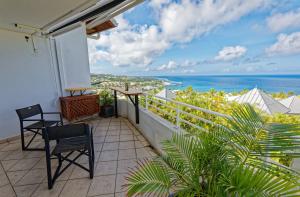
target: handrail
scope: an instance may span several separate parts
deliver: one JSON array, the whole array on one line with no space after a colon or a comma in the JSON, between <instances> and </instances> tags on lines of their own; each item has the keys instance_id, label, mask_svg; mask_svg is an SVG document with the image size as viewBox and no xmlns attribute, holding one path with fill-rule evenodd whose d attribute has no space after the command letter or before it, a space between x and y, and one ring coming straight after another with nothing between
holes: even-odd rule
<instances>
[{"instance_id":1,"label":"handrail","mask_svg":"<svg viewBox=\"0 0 300 197\"><path fill-rule=\"evenodd\" d=\"M181 118L181 114L183 114L191 117L197 120L207 124L222 126L212 121L199 116L189 112L182 110L181 106L185 107L198 111L204 112L204 113L227 119L231 119L231 116L217 112L206 109L181 102L166 98L154 95L146 94L148 93L144 93L142 94L145 98L145 109L149 111L149 108L157 109L155 110L162 112L160 113L166 114L166 111L154 105L149 103L149 101L153 102L154 104L158 104L166 107L170 109L175 111L176 113L175 120L176 118L176 128L180 129L180 123L183 123L200 130L207 130L189 121ZM168 105L167 102L173 103L176 107ZM157 99L164 101L165 101L165 103L163 102L159 102ZM171 113L170 116L174 117Z\"/></svg>"},{"instance_id":2,"label":"handrail","mask_svg":"<svg viewBox=\"0 0 300 197\"><path fill-rule=\"evenodd\" d=\"M157 98L171 102L172 102L176 104L184 106L197 110L207 113L219 116L226 118L231 118L231 116L217 112L195 106L185 103L166 98L154 95L150 95L146 93L143 93L143 95L145 95Z\"/></svg>"}]
</instances>

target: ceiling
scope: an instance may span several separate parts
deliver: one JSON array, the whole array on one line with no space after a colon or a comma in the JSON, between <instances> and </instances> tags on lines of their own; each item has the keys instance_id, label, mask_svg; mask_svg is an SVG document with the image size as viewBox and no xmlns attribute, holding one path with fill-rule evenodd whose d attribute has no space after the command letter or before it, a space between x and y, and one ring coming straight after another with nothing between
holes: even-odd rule
<instances>
[{"instance_id":1,"label":"ceiling","mask_svg":"<svg viewBox=\"0 0 300 197\"><path fill-rule=\"evenodd\" d=\"M84 5L91 5L91 3L95 4L96 0L0 0L0 28L11 29L15 29L14 24L16 23L40 29L55 20L65 15L71 11L75 9Z\"/></svg>"}]
</instances>

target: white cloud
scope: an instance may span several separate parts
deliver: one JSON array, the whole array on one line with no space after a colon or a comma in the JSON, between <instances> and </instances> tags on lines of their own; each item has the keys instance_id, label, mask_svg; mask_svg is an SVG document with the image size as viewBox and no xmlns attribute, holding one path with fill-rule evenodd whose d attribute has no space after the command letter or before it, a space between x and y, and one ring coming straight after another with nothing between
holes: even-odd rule
<instances>
[{"instance_id":1,"label":"white cloud","mask_svg":"<svg viewBox=\"0 0 300 197\"><path fill-rule=\"evenodd\" d=\"M291 54L300 54L300 32L294 32L296 33L288 34L280 34L277 38L277 42L268 48L266 50L267 54L271 55L278 54L282 54L286 55Z\"/></svg>"},{"instance_id":2,"label":"white cloud","mask_svg":"<svg viewBox=\"0 0 300 197\"><path fill-rule=\"evenodd\" d=\"M270 29L275 32L278 32L284 30L288 28L295 27L300 27L300 9L298 9L296 10L284 13L278 13L273 15L267 19L267 24Z\"/></svg>"},{"instance_id":3,"label":"white cloud","mask_svg":"<svg viewBox=\"0 0 300 197\"><path fill-rule=\"evenodd\" d=\"M188 74L195 73L195 70L193 69L186 69L182 71L184 72L182 73Z\"/></svg>"},{"instance_id":4,"label":"white cloud","mask_svg":"<svg viewBox=\"0 0 300 197\"><path fill-rule=\"evenodd\" d=\"M179 65L182 67L192 67L197 65L198 64L200 63L196 61L185 60L184 62Z\"/></svg>"},{"instance_id":5,"label":"white cloud","mask_svg":"<svg viewBox=\"0 0 300 197\"><path fill-rule=\"evenodd\" d=\"M122 15L115 18L119 22L119 26L113 30L103 33L98 41L93 40L89 40L90 60L92 65L101 60L110 62L114 66L145 66L150 64L154 58L160 55L166 50L176 43L183 43L191 41L194 38L202 35L221 25L235 21L254 10L263 6L269 0L253 0L249 1L239 0L207 0L203 1L193 0L183 0L178 2L174 2L167 0L151 0L150 5L158 12L157 25L131 25Z\"/></svg>"},{"instance_id":6,"label":"white cloud","mask_svg":"<svg viewBox=\"0 0 300 197\"><path fill-rule=\"evenodd\" d=\"M232 60L238 58L242 56L246 53L247 49L245 47L239 46L228 46L230 47L225 47L221 50L219 51L217 57L216 55L215 60L227 61Z\"/></svg>"},{"instance_id":7,"label":"white cloud","mask_svg":"<svg viewBox=\"0 0 300 197\"><path fill-rule=\"evenodd\" d=\"M235 21L254 10L264 6L267 0L253 0L249 1L241 0L211 0L199 1L187 0L183 0L179 2L173 2L164 7L160 11L160 19L159 24L162 29L163 35L169 40L179 42L186 42L190 41L195 37L199 36L210 31L217 26L226 24L230 22Z\"/></svg>"},{"instance_id":8,"label":"white cloud","mask_svg":"<svg viewBox=\"0 0 300 197\"><path fill-rule=\"evenodd\" d=\"M90 60L92 64L100 60L104 60L109 62L115 66L122 66L135 65L144 66L150 64L153 58L154 57L160 54L164 51L169 47L169 43L165 41L160 39L160 33L158 27L154 25L150 26L132 26L128 24L123 23L120 28L101 35L100 40L89 40L90 56ZM127 22L126 20L122 18L123 22Z\"/></svg>"},{"instance_id":9,"label":"white cloud","mask_svg":"<svg viewBox=\"0 0 300 197\"><path fill-rule=\"evenodd\" d=\"M177 63L173 61L170 61L166 64L164 64L156 68L157 71L172 70L176 69L178 66L178 64Z\"/></svg>"},{"instance_id":10,"label":"white cloud","mask_svg":"<svg viewBox=\"0 0 300 197\"><path fill-rule=\"evenodd\" d=\"M154 9L160 8L164 5L170 2L170 0L151 0L149 4L151 7L156 8Z\"/></svg>"}]
</instances>

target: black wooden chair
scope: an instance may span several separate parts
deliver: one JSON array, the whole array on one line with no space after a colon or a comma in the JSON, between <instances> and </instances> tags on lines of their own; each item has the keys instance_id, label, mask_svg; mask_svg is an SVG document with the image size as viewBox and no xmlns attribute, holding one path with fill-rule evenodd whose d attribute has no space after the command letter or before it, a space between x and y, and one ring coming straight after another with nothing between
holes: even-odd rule
<instances>
[{"instance_id":1,"label":"black wooden chair","mask_svg":"<svg viewBox=\"0 0 300 197\"><path fill-rule=\"evenodd\" d=\"M57 125L63 125L63 122L62 117L60 112L44 112L39 104L38 104L36 105L35 105L19 109L16 110L17 113L20 121L21 139L22 145L22 150L26 150L30 151L35 150L45 150L42 148L29 148L29 146L37 135L42 135L42 129L46 127ZM34 135L32 136L27 144L25 143L24 134L25 131L29 131L34 133ZM51 120L45 119L45 115L58 115L60 119L56 120ZM27 121L29 123L26 125Z\"/></svg>"},{"instance_id":2,"label":"black wooden chair","mask_svg":"<svg viewBox=\"0 0 300 197\"><path fill-rule=\"evenodd\" d=\"M94 152L93 139L92 128L90 129L88 124L83 123L79 124L73 124L61 126L47 127L43 132L45 142L46 158L47 170L48 184L48 188L51 189L56 179L72 164L74 164L83 169L89 172L89 175L92 180L94 173ZM76 162L77 159L84 155L88 156L89 169L82 165ZM55 171L53 177L51 170L51 159L58 159L58 165ZM56 144L54 147L50 148L50 141L52 141L55 140ZM62 168L62 162L67 160L68 164ZM71 155L73 159L69 159ZM71 154L76 154L76 156Z\"/></svg>"}]
</instances>

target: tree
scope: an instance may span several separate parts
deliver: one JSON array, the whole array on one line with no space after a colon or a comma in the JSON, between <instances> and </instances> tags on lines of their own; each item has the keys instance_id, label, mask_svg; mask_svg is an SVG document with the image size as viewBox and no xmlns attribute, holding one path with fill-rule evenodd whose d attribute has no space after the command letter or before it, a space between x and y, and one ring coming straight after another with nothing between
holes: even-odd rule
<instances>
[{"instance_id":1,"label":"tree","mask_svg":"<svg viewBox=\"0 0 300 197\"><path fill-rule=\"evenodd\" d=\"M153 160L146 160L140 163L138 167L130 172L127 179L128 196L151 194L155 196L188 196L192 197L199 196L299 196L299 174L291 169L268 159L270 157L280 157L283 153L293 157L298 157L297 151L300 145L299 136L299 125L283 124L272 124L266 123L260 115L249 105L242 105L233 111L231 118L227 118L228 125L216 127L208 132L200 132L191 134L185 133L176 134L169 140L163 142L163 150L164 154L158 158Z\"/></svg>"}]
</instances>

